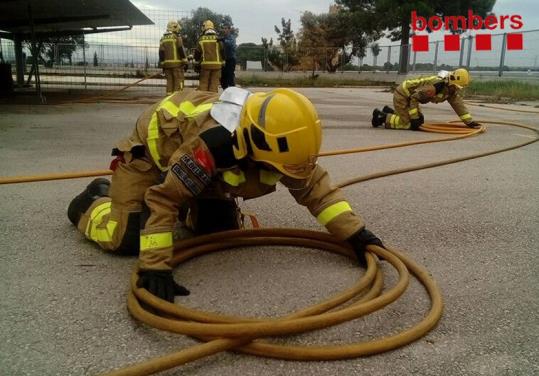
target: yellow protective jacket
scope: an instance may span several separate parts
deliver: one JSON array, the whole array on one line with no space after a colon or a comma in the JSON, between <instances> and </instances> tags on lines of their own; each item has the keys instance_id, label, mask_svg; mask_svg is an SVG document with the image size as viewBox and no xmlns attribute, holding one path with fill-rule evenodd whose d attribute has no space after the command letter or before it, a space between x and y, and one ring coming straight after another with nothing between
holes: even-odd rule
<instances>
[{"instance_id":1,"label":"yellow protective jacket","mask_svg":"<svg viewBox=\"0 0 539 376\"><path fill-rule=\"evenodd\" d=\"M160 40L159 55L159 59L162 68L172 68L179 67L186 63L187 63L187 59L185 50L183 46L182 38L178 34L174 33L165 33Z\"/></svg>"},{"instance_id":2,"label":"yellow protective jacket","mask_svg":"<svg viewBox=\"0 0 539 376\"><path fill-rule=\"evenodd\" d=\"M310 179L298 180L267 170L249 159L238 161L233 156L232 145L233 139L229 131L211 117L210 110L213 104L218 98L218 94L202 91L176 92L146 110L137 121L136 129L130 138L122 141L117 147L121 150L127 150L137 145L144 145L148 155L156 166L166 174L162 183L150 187L145 193L145 202L150 210L150 215L141 233L140 246L140 268L146 269L168 270L173 251L173 241L172 234L181 205L192 198L239 197L246 199L258 197L275 191L277 182L283 183L298 203L307 207L311 214L332 233L341 240L347 239L364 226L362 219L356 216L338 188L332 186L327 172L317 164Z\"/></svg>"},{"instance_id":3,"label":"yellow protective jacket","mask_svg":"<svg viewBox=\"0 0 539 376\"><path fill-rule=\"evenodd\" d=\"M417 118L420 112L419 103L424 104L429 102L434 103L440 103L446 101L450 104L455 112L465 124L472 123L472 117L464 103L458 89L449 86L446 81L438 76L429 76L412 79L408 79L404 81L397 87L396 91L400 94L409 99L409 114L412 119Z\"/></svg>"},{"instance_id":4,"label":"yellow protective jacket","mask_svg":"<svg viewBox=\"0 0 539 376\"><path fill-rule=\"evenodd\" d=\"M212 29L208 30L199 38L195 52L194 59L201 64L201 68L210 70L221 69L224 62L224 50L223 43L219 41L215 32Z\"/></svg>"}]
</instances>

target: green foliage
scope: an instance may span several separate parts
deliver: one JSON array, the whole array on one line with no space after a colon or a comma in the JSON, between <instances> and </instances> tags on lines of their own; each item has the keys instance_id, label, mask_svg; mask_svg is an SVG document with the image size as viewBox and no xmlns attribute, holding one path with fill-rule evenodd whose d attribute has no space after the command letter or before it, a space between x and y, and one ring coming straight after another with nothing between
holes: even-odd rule
<instances>
[{"instance_id":1,"label":"green foliage","mask_svg":"<svg viewBox=\"0 0 539 376\"><path fill-rule=\"evenodd\" d=\"M243 43L237 46L236 55L237 62L242 68L244 71L246 68L246 61L261 61L264 66L264 45L257 45L254 43Z\"/></svg>"},{"instance_id":2,"label":"green foliage","mask_svg":"<svg viewBox=\"0 0 539 376\"><path fill-rule=\"evenodd\" d=\"M300 48L306 51L308 55L312 57L313 64L325 70L332 72L336 71L342 64L347 64L354 55L362 59L366 54L366 49L369 42L378 38L380 35L377 29L372 27L367 19L356 20L357 15L349 12L345 12L336 8L332 12L316 15L310 12L304 12L301 18L302 26L299 39Z\"/></svg>"},{"instance_id":3,"label":"green foliage","mask_svg":"<svg viewBox=\"0 0 539 376\"><path fill-rule=\"evenodd\" d=\"M466 96L489 96L498 101L519 100L539 100L539 85L526 82L511 80L482 81L472 80L470 86L466 88Z\"/></svg>"},{"instance_id":4,"label":"green foliage","mask_svg":"<svg viewBox=\"0 0 539 376\"><path fill-rule=\"evenodd\" d=\"M183 39L184 45L187 49L195 48L199 37L202 33L202 23L207 20L210 20L214 23L215 29L218 34L222 34L223 27L226 25L231 26L233 30L232 34L237 37L239 30L233 26L232 16L216 13L207 8L199 7L193 12L191 17L183 18L179 20L182 29L180 33Z\"/></svg>"}]
</instances>

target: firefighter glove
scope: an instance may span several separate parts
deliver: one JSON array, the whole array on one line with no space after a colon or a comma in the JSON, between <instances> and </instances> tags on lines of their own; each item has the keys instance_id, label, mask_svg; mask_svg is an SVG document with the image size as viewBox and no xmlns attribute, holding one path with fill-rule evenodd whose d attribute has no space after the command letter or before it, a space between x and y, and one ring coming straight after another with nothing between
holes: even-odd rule
<instances>
[{"instance_id":1,"label":"firefighter glove","mask_svg":"<svg viewBox=\"0 0 539 376\"><path fill-rule=\"evenodd\" d=\"M383 244L379 238L370 231L365 228L363 228L350 237L347 241L352 247L356 255L359 265L363 267L367 266L366 258L365 254L367 246L371 244L376 245L383 248Z\"/></svg>"},{"instance_id":2,"label":"firefighter glove","mask_svg":"<svg viewBox=\"0 0 539 376\"><path fill-rule=\"evenodd\" d=\"M473 121L471 122L466 124L468 127L473 128L477 128L481 127L481 124L477 122Z\"/></svg>"},{"instance_id":3,"label":"firefighter glove","mask_svg":"<svg viewBox=\"0 0 539 376\"><path fill-rule=\"evenodd\" d=\"M137 287L147 289L152 294L162 299L173 303L175 295L186 296L190 294L189 290L175 282L171 271L161 270L141 270L139 273L139 278L137 282Z\"/></svg>"}]
</instances>

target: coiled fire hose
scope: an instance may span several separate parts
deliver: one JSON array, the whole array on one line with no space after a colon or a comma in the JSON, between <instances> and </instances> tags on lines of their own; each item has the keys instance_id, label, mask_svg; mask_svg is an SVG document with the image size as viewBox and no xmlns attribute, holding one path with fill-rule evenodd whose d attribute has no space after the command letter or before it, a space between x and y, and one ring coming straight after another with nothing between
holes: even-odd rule
<instances>
[{"instance_id":1,"label":"coiled fire hose","mask_svg":"<svg viewBox=\"0 0 539 376\"><path fill-rule=\"evenodd\" d=\"M137 288L138 270L134 270L131 279L131 290L128 297L128 309L135 318L155 328L199 338L204 343L138 364L111 372L108 376L129 375L148 375L168 369L226 350L238 351L260 356L294 360L327 360L346 359L375 354L401 347L423 336L436 325L442 314L443 305L440 290L426 269L398 250L389 247L385 249L370 245L367 254L367 270L354 286L322 302L280 318L264 319L232 316L200 311L161 300L143 289ZM431 299L430 309L423 319L415 325L395 334L369 341L335 346L308 346L278 345L263 341L263 337L295 334L336 325L369 314L390 304L401 296L409 283L410 273L423 285ZM213 252L237 247L279 245L314 248L354 258L352 251L348 245L335 239L328 233L291 229L255 229L223 232L181 241L174 244L177 251L170 266L175 267L190 259ZM481 121L482 123L507 125L528 129L536 133L534 139L505 148L427 164L377 173L341 182L340 187L377 178L464 161L518 148L539 141L539 131L532 127L515 123L495 121ZM460 139L484 132L486 128L470 129L460 125L444 123L422 125L424 131L455 134L455 136L438 139L335 151L321 153L320 156L338 155ZM85 173L48 175L36 177L1 178L0 184L104 175L111 174L107 169ZM397 271L399 278L397 283L384 291L382 272L377 263L378 258L386 261ZM340 306L350 302L348 306Z\"/></svg>"}]
</instances>

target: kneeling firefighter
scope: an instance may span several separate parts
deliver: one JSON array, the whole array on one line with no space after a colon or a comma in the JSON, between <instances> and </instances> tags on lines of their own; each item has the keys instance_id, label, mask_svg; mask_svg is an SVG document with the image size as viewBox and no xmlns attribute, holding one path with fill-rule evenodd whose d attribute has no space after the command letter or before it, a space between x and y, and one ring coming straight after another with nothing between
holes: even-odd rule
<instances>
[{"instance_id":1,"label":"kneeling firefighter","mask_svg":"<svg viewBox=\"0 0 539 376\"><path fill-rule=\"evenodd\" d=\"M174 281L169 263L173 254L173 232L182 209L188 206L188 214L183 216L188 226L196 235L240 228L240 214L234 198L250 199L274 192L277 181L286 186L297 202L305 207L335 236L351 244L361 265L365 265L365 249L368 244L382 245L381 241L366 228L361 218L355 214L339 189L331 186L328 173L316 163L321 143L321 124L314 106L306 97L290 89L277 89L267 93L254 93L231 86L220 95L204 91L176 92L148 109L141 115L131 136L119 142L113 152L116 158L110 166L114 171L111 182L103 178L95 179L69 204L68 217L88 239L93 240L106 250L120 253L139 254L139 284L153 294L172 302L175 295L184 295L190 292Z\"/></svg>"},{"instance_id":2,"label":"kneeling firefighter","mask_svg":"<svg viewBox=\"0 0 539 376\"><path fill-rule=\"evenodd\" d=\"M372 116L372 126L377 127L385 125L385 128L418 130L420 126L424 123L424 117L420 110L419 103L424 104L430 102L435 103L448 102L463 122L468 126L474 128L478 127L481 125L473 120L463 101L460 91L470 83L470 75L466 69L461 68L451 72L440 71L437 75L405 80L398 86L394 93L393 99L394 109L386 105L382 110L374 109Z\"/></svg>"}]
</instances>

